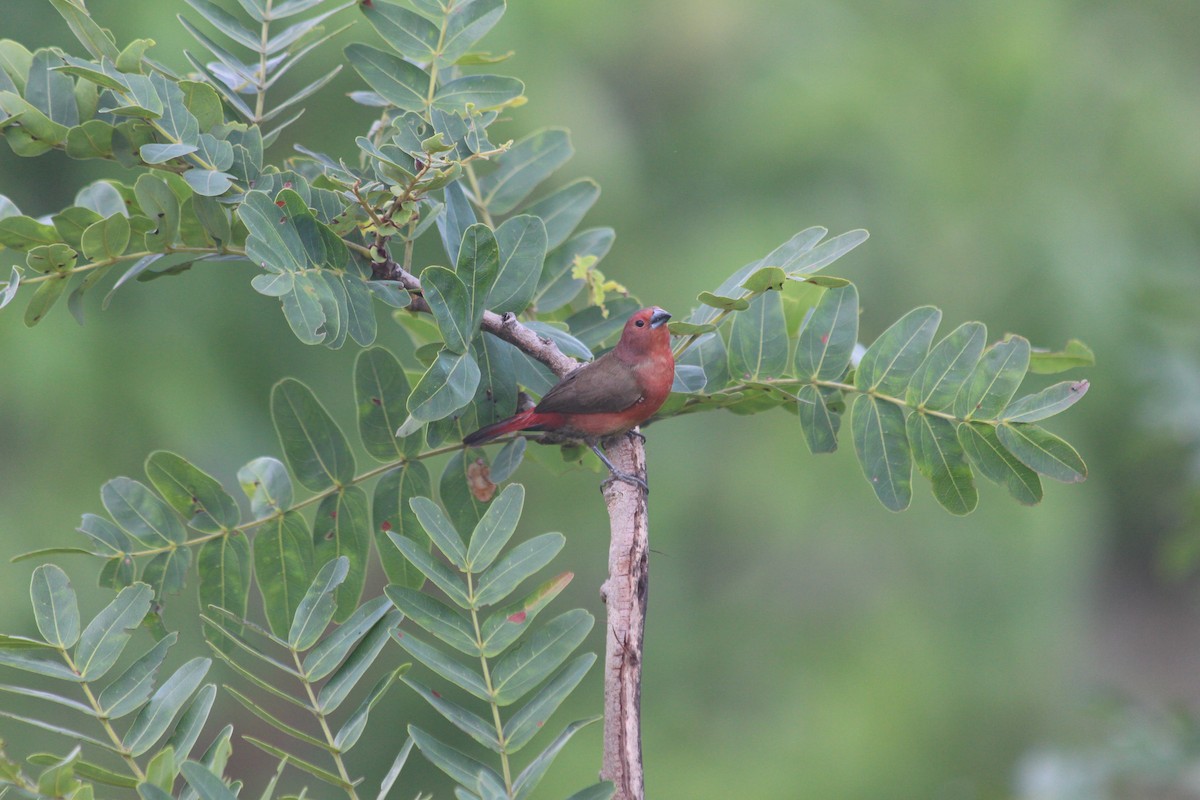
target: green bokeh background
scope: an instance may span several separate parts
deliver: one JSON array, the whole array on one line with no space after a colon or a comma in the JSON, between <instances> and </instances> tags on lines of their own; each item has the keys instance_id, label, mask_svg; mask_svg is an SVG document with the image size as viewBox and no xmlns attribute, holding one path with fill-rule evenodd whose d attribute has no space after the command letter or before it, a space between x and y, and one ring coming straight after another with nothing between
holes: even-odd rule
<instances>
[{"instance_id":1,"label":"green bokeh background","mask_svg":"<svg viewBox=\"0 0 1200 800\"><path fill-rule=\"evenodd\" d=\"M1098 353L1089 397L1050 427L1076 444L1092 469L1083 486L1049 485L1039 508L1022 508L989 483L973 516L957 520L938 509L920 478L912 509L895 516L876 503L849 448L824 458L808 455L793 415L695 415L650 428L652 581L643 702L648 787L653 798L1027 798L1030 755L1098 740L1094 698L1112 693L1147 707L1200 700L1200 642L1191 613L1198 596L1181 578L1196 542L1200 437L1200 98L1200 4L1173 2L836 2L515 0L485 48L516 53L501 69L526 81L529 101L496 136L557 124L571 129L577 155L555 180L593 175L605 192L586 222L615 226L619 239L602 268L645 301L684 314L696 295L804 227L869 228L873 238L829 271L855 280L863 297L863 338L872 338L911 306L933 302L945 311L944 331L971 318L1054 347L1077 335ZM353 352L303 347L290 333L275 301L253 293L245 264L211 264L174 279L123 287L106 313L91 296L83 329L61 307L33 331L21 325L21 300L0 314L0 539L5 553L75 542L79 513L100 510L98 486L114 475L142 476L142 459L157 447L177 451L226 481L251 457L279 454L266 407L271 383L288 374L308 382L351 429ZM569 541L556 566L577 573L565 601L604 616L597 594L607 560L607 522L593 473L552 476L528 462L518 475L529 491L522 535L562 529ZM86 181L120 172L57 154L22 160L0 146L0 191L33 216L60 210ZM90 0L92 13L123 42L142 35L159 41L152 55L180 69L187 40L174 14L196 15L174 0ZM345 157L374 115L344 97L361 84L346 68L284 138ZM411 720L443 733L446 727L400 688L372 715L376 733L351 758L376 786ZM4 0L0 36L82 52L45 0ZM600 729L580 733L550 771L538 797L561 798L593 778L599 766ZM0 564L0 627L15 633L32 629L25 591L34 563ZM375 34L362 22L288 77L293 91L339 60L341 45ZM599 666L556 722L599 712ZM446 784L415 757L397 797L431 788L448 798ZM91 563L65 562L88 604L102 603ZM5 721L0 732L20 754L37 738ZM167 614L198 653L190 612L179 607ZM242 743L231 769L273 769ZM602 651L602 621L590 641ZM381 343L399 341L385 324Z\"/></svg>"}]
</instances>

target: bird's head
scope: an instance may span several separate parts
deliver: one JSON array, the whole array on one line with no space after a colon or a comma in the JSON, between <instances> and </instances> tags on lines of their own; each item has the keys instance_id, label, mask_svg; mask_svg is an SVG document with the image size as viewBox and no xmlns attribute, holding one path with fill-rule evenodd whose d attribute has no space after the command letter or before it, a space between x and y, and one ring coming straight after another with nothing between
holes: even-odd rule
<instances>
[{"instance_id":1,"label":"bird's head","mask_svg":"<svg viewBox=\"0 0 1200 800\"><path fill-rule=\"evenodd\" d=\"M625 324L617 349L625 354L642 354L662 349L670 353L670 334L666 325L672 314L657 306L641 309L634 313Z\"/></svg>"}]
</instances>

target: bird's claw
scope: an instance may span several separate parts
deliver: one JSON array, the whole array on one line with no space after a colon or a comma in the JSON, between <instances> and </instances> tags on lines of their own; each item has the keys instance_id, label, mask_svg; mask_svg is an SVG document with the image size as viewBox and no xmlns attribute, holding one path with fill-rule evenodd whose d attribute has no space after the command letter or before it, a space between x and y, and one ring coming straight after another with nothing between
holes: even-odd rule
<instances>
[{"instance_id":1,"label":"bird's claw","mask_svg":"<svg viewBox=\"0 0 1200 800\"><path fill-rule=\"evenodd\" d=\"M609 475L602 483L602 487L607 487L613 480L621 480L640 487L648 497L649 489L647 482L643 479L635 475L621 471L615 470L611 470Z\"/></svg>"},{"instance_id":2,"label":"bird's claw","mask_svg":"<svg viewBox=\"0 0 1200 800\"><path fill-rule=\"evenodd\" d=\"M646 437L639 431L635 430L627 431L625 435L629 437L632 440L639 440L644 445L646 442Z\"/></svg>"}]
</instances>

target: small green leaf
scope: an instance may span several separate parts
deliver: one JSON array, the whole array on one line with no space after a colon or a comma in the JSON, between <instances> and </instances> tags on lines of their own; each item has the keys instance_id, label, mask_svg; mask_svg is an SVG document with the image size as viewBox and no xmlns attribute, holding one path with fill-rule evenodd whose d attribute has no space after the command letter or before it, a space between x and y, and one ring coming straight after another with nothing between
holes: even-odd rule
<instances>
[{"instance_id":1,"label":"small green leaf","mask_svg":"<svg viewBox=\"0 0 1200 800\"><path fill-rule=\"evenodd\" d=\"M525 494L524 487L518 484L512 484L504 489L490 504L472 534L466 556L467 571L479 574L489 567L509 540L515 531L520 517Z\"/></svg>"},{"instance_id":2,"label":"small green leaf","mask_svg":"<svg viewBox=\"0 0 1200 800\"><path fill-rule=\"evenodd\" d=\"M1031 357L1029 371L1038 374L1055 374L1074 368L1095 365L1095 356L1091 349L1084 343L1077 339L1070 339L1062 351L1052 351L1036 348L1031 350Z\"/></svg>"},{"instance_id":3,"label":"small green leaf","mask_svg":"<svg viewBox=\"0 0 1200 800\"><path fill-rule=\"evenodd\" d=\"M101 489L102 502L113 519L122 530L140 543L148 547L160 547L165 545L182 544L186 538L186 532L181 522L168 505L161 500L143 484L125 477L118 477L107 482Z\"/></svg>"},{"instance_id":4,"label":"small green leaf","mask_svg":"<svg viewBox=\"0 0 1200 800\"><path fill-rule=\"evenodd\" d=\"M136 756L148 751L169 728L173 719L199 686L211 665L211 660L207 658L194 658L187 662L161 685L135 719L122 741L122 746Z\"/></svg>"},{"instance_id":5,"label":"small green leaf","mask_svg":"<svg viewBox=\"0 0 1200 800\"><path fill-rule=\"evenodd\" d=\"M468 291L466 286L454 271L442 266L431 266L422 271L420 278L425 297L440 330L447 349L456 354L466 354L472 336Z\"/></svg>"},{"instance_id":6,"label":"small green leaf","mask_svg":"<svg viewBox=\"0 0 1200 800\"><path fill-rule=\"evenodd\" d=\"M120 52L109 33L100 27L90 16L83 3L72 0L51 0L52 4L64 19L76 37L95 59L105 57L115 61Z\"/></svg>"},{"instance_id":7,"label":"small green leaf","mask_svg":"<svg viewBox=\"0 0 1200 800\"><path fill-rule=\"evenodd\" d=\"M418 423L430 422L445 418L471 401L480 380L480 370L474 358L468 353L456 354L447 349L441 349L434 362L414 387L408 399L409 414Z\"/></svg>"},{"instance_id":8,"label":"small green leaf","mask_svg":"<svg viewBox=\"0 0 1200 800\"><path fill-rule=\"evenodd\" d=\"M347 440L335 422L309 388L300 382L291 378L280 381L273 387L271 399L272 419L291 470L300 484L313 491L321 491L335 485L346 485L353 481L355 469L354 459Z\"/></svg>"},{"instance_id":9,"label":"small green leaf","mask_svg":"<svg viewBox=\"0 0 1200 800\"><path fill-rule=\"evenodd\" d=\"M976 365L955 398L953 409L955 415L961 419L997 419L1010 401L1024 378L1030 360L1030 347L1027 340L1019 336L1012 336L990 347Z\"/></svg>"},{"instance_id":10,"label":"small green leaf","mask_svg":"<svg viewBox=\"0 0 1200 800\"><path fill-rule=\"evenodd\" d=\"M392 585L385 588L385 593L402 613L416 624L451 646L468 655L479 655L479 649L471 623L455 610L438 600L415 590Z\"/></svg>"},{"instance_id":11,"label":"small green leaf","mask_svg":"<svg viewBox=\"0 0 1200 800\"><path fill-rule=\"evenodd\" d=\"M70 129L67 134L65 151L68 156L75 159L107 158L113 156L113 136L115 129L113 125L105 121L93 119Z\"/></svg>"},{"instance_id":12,"label":"small green leaf","mask_svg":"<svg viewBox=\"0 0 1200 800\"><path fill-rule=\"evenodd\" d=\"M378 0L369 4L360 4L359 8L387 44L403 55L417 61L425 61L437 51L440 31L438 27L424 17L386 0Z\"/></svg>"},{"instance_id":13,"label":"small green leaf","mask_svg":"<svg viewBox=\"0 0 1200 800\"><path fill-rule=\"evenodd\" d=\"M22 650L0 649L0 665L12 667L36 674L61 680L77 682L83 679L77 675L59 659L50 660L41 656L28 654Z\"/></svg>"},{"instance_id":14,"label":"small green leaf","mask_svg":"<svg viewBox=\"0 0 1200 800\"><path fill-rule=\"evenodd\" d=\"M779 266L792 276L808 274L817 271L834 262L866 240L869 235L866 230L858 229L841 234L823 242L819 246L808 248L798 248L787 256ZM824 236L824 229L809 229L809 231L821 230ZM807 231L797 235L801 237L806 236Z\"/></svg>"},{"instance_id":15,"label":"small green leaf","mask_svg":"<svg viewBox=\"0 0 1200 800\"><path fill-rule=\"evenodd\" d=\"M473 786L481 773L488 775L497 781L501 780L491 768L469 756L445 744L413 725L408 725L408 732L423 755L433 764L460 784Z\"/></svg>"},{"instance_id":16,"label":"small green leaf","mask_svg":"<svg viewBox=\"0 0 1200 800\"><path fill-rule=\"evenodd\" d=\"M510 753L517 752L532 739L559 706L581 681L596 660L595 654L585 653L575 658L537 692L522 709L515 713L505 724L505 750Z\"/></svg>"},{"instance_id":17,"label":"small green leaf","mask_svg":"<svg viewBox=\"0 0 1200 800\"><path fill-rule=\"evenodd\" d=\"M405 665L384 676L378 681L359 706L347 719L334 737L334 745L339 751L344 753L355 746L365 729L369 713L395 681L407 671L409 665Z\"/></svg>"},{"instance_id":18,"label":"small green leaf","mask_svg":"<svg viewBox=\"0 0 1200 800\"><path fill-rule=\"evenodd\" d=\"M463 572L468 572L467 551L460 535L440 507L427 497L414 497L409 501L409 505L431 540L448 559Z\"/></svg>"},{"instance_id":19,"label":"small green leaf","mask_svg":"<svg viewBox=\"0 0 1200 800\"><path fill-rule=\"evenodd\" d=\"M256 582L263 597L264 608L270 629L277 636L285 636L313 577L313 541L307 524L300 511L291 511L269 521L260 528L254 539L254 565Z\"/></svg>"},{"instance_id":20,"label":"small green leaf","mask_svg":"<svg viewBox=\"0 0 1200 800\"><path fill-rule=\"evenodd\" d=\"M58 243L56 244L38 246L30 249L26 258L26 265L32 270L43 274L68 272L73 269L77 261L77 254L75 250L64 244Z\"/></svg>"},{"instance_id":21,"label":"small green leaf","mask_svg":"<svg viewBox=\"0 0 1200 800\"><path fill-rule=\"evenodd\" d=\"M409 498L428 495L432 491L431 480L427 469L422 461L410 461L383 474L375 488L372 505L376 546L388 582L420 590L424 583L424 575L397 551L385 534L394 533L412 540L428 551L431 543L409 505Z\"/></svg>"},{"instance_id":22,"label":"small green leaf","mask_svg":"<svg viewBox=\"0 0 1200 800\"><path fill-rule=\"evenodd\" d=\"M76 594L65 572L55 564L43 564L34 570L31 580L30 591L36 623L40 632L47 642L61 648L71 648L80 636L80 618Z\"/></svg>"},{"instance_id":23,"label":"small green leaf","mask_svg":"<svg viewBox=\"0 0 1200 800\"><path fill-rule=\"evenodd\" d=\"M513 784L514 800L526 800L530 795L557 755L575 733L579 730L601 719L601 717L595 717L578 721L568 725L559 736L520 773Z\"/></svg>"},{"instance_id":24,"label":"small green leaf","mask_svg":"<svg viewBox=\"0 0 1200 800\"><path fill-rule=\"evenodd\" d=\"M883 505L893 511L903 511L911 501L911 482L912 460L905 428L905 419L902 411L897 405L863 394L855 399L852 410L852 429L856 452L865 476Z\"/></svg>"},{"instance_id":25,"label":"small green leaf","mask_svg":"<svg viewBox=\"0 0 1200 800\"><path fill-rule=\"evenodd\" d=\"M494 457L490 467L490 479L493 483L500 484L509 479L515 472L521 463L526 449L527 441L524 437L517 437L505 445Z\"/></svg>"},{"instance_id":26,"label":"small green leaf","mask_svg":"<svg viewBox=\"0 0 1200 800\"><path fill-rule=\"evenodd\" d=\"M764 266L758 268L742 281L741 287L754 294L760 294L772 290L782 290L788 275L781 268L774 266Z\"/></svg>"},{"instance_id":27,"label":"small green leaf","mask_svg":"<svg viewBox=\"0 0 1200 800\"><path fill-rule=\"evenodd\" d=\"M240 512L236 503L216 479L196 467L182 457L167 451L156 451L147 458L145 466L147 477L162 496L178 513L187 519L187 524L195 530L206 533L213 533L234 528L241 523Z\"/></svg>"},{"instance_id":28,"label":"small green leaf","mask_svg":"<svg viewBox=\"0 0 1200 800\"><path fill-rule=\"evenodd\" d=\"M582 642L593 625L594 618L584 609L574 609L559 616L532 634L497 662L491 672L496 704L503 706L512 704L541 683L548 675L556 670Z\"/></svg>"},{"instance_id":29,"label":"small green leaf","mask_svg":"<svg viewBox=\"0 0 1200 800\"><path fill-rule=\"evenodd\" d=\"M401 554L427 578L445 593L447 597L460 607L466 609L472 606L463 580L449 567L429 552L428 548L417 542L389 531L389 537Z\"/></svg>"},{"instance_id":30,"label":"small green leaf","mask_svg":"<svg viewBox=\"0 0 1200 800\"><path fill-rule=\"evenodd\" d=\"M797 394L798 400L797 408L798 416L807 446L812 454L835 452L838 445L837 438L842 416L829 408L830 403L840 401L841 393L836 390L807 384L801 386Z\"/></svg>"},{"instance_id":31,"label":"small green leaf","mask_svg":"<svg viewBox=\"0 0 1200 800\"><path fill-rule=\"evenodd\" d=\"M525 632L540 613L573 579L573 573L568 572L559 575L540 585L518 602L510 604L495 611L484 621L481 630L485 656L492 657L499 655L513 642ZM545 536L553 536L561 534L548 534Z\"/></svg>"},{"instance_id":32,"label":"small green leaf","mask_svg":"<svg viewBox=\"0 0 1200 800\"><path fill-rule=\"evenodd\" d=\"M1016 500L1025 505L1034 505L1042 500L1043 490L1039 476L1008 451L998 438L995 426L982 423L962 423L957 428L959 440L972 462L984 476L996 483L1005 487Z\"/></svg>"},{"instance_id":33,"label":"small green leaf","mask_svg":"<svg viewBox=\"0 0 1200 800\"><path fill-rule=\"evenodd\" d=\"M505 214L517 207L537 186L574 154L567 131L560 129L542 129L519 140L505 153L497 158L497 169L480 179L481 204L493 214Z\"/></svg>"},{"instance_id":34,"label":"small green leaf","mask_svg":"<svg viewBox=\"0 0 1200 800\"><path fill-rule=\"evenodd\" d=\"M349 574L335 592L337 608L335 620L342 623L356 608L364 584L371 540L368 500L365 492L360 486L348 486L324 498L318 507L313 524L314 556L317 564L342 556L349 559Z\"/></svg>"},{"instance_id":35,"label":"small green leaf","mask_svg":"<svg viewBox=\"0 0 1200 800\"><path fill-rule=\"evenodd\" d=\"M196 193L203 196L217 197L223 195L233 184L233 176L223 171L204 169L192 169L183 173L183 178Z\"/></svg>"},{"instance_id":36,"label":"small green leaf","mask_svg":"<svg viewBox=\"0 0 1200 800\"><path fill-rule=\"evenodd\" d=\"M1004 421L1013 423L1034 422L1053 416L1065 410L1084 396L1090 387L1089 381L1084 380L1061 382L1053 385L1033 395L1028 395L1012 402L1002 413Z\"/></svg>"},{"instance_id":37,"label":"small green leaf","mask_svg":"<svg viewBox=\"0 0 1200 800\"><path fill-rule=\"evenodd\" d=\"M389 601L383 597L377 597L362 605L342 624L331 634L318 643L306 656L303 663L303 671L307 680L311 682L319 681L335 670L350 650L391 608Z\"/></svg>"},{"instance_id":38,"label":"small green leaf","mask_svg":"<svg viewBox=\"0 0 1200 800\"><path fill-rule=\"evenodd\" d=\"M469 0L451 6L446 18L445 27L437 62L444 65L455 62L497 24L505 9L505 0Z\"/></svg>"},{"instance_id":39,"label":"small green leaf","mask_svg":"<svg viewBox=\"0 0 1200 800\"><path fill-rule=\"evenodd\" d=\"M466 288L466 299L465 320L468 334L466 338L468 342L478 335L480 323L486 306L486 299L496 280L499 266L499 252L497 240L491 229L482 224L468 226L464 233L456 262L456 273Z\"/></svg>"},{"instance_id":40,"label":"small green leaf","mask_svg":"<svg viewBox=\"0 0 1200 800\"><path fill-rule=\"evenodd\" d=\"M933 348L914 374L907 390L907 401L909 405L918 406L937 411L946 411L951 407L957 394L979 360L986 340L986 327L980 322L969 322L961 325L945 337Z\"/></svg>"},{"instance_id":41,"label":"small green leaf","mask_svg":"<svg viewBox=\"0 0 1200 800\"><path fill-rule=\"evenodd\" d=\"M253 519L260 519L270 516L291 506L293 498L293 488L286 469L279 460L269 457L260 457L240 468L237 474L237 478L244 492L251 502L251 511Z\"/></svg>"},{"instance_id":42,"label":"small green leaf","mask_svg":"<svg viewBox=\"0 0 1200 800\"><path fill-rule=\"evenodd\" d=\"M475 604L480 607L490 605L505 599L524 580L534 574L551 561L564 545L565 537L559 533L546 533L531 539L514 548L480 576L475 593Z\"/></svg>"},{"instance_id":43,"label":"small green leaf","mask_svg":"<svg viewBox=\"0 0 1200 800\"><path fill-rule=\"evenodd\" d=\"M0 219L0 245L19 251L26 251L33 247L41 245L51 245L59 242L59 235L53 226L40 222L29 217L18 215L10 215Z\"/></svg>"},{"instance_id":44,"label":"small green leaf","mask_svg":"<svg viewBox=\"0 0 1200 800\"><path fill-rule=\"evenodd\" d=\"M439 88L434 96L432 107L447 112L465 113L474 110L483 110L502 107L521 97L524 91L524 84L520 80L510 77L493 75L470 75L450 81Z\"/></svg>"},{"instance_id":45,"label":"small green leaf","mask_svg":"<svg viewBox=\"0 0 1200 800\"><path fill-rule=\"evenodd\" d=\"M1052 479L1068 483L1078 483L1086 479L1087 467L1077 452L1067 442L1036 425L1023 423L1005 424L997 426L997 434L1001 443L1026 466Z\"/></svg>"},{"instance_id":46,"label":"small green leaf","mask_svg":"<svg viewBox=\"0 0 1200 800\"><path fill-rule=\"evenodd\" d=\"M912 310L899 319L868 347L855 373L855 384L860 390L896 396L902 394L919 366L925 359L941 318L941 310L931 306L923 306Z\"/></svg>"},{"instance_id":47,"label":"small green leaf","mask_svg":"<svg viewBox=\"0 0 1200 800\"><path fill-rule=\"evenodd\" d=\"M300 603L292 622L287 639L290 648L301 652L309 649L316 643L332 619L335 611L334 591L345 581L349 571L349 559L343 556L327 562L320 570Z\"/></svg>"},{"instance_id":48,"label":"small green leaf","mask_svg":"<svg viewBox=\"0 0 1200 800\"><path fill-rule=\"evenodd\" d=\"M471 669L449 656L444 654L435 647L424 642L407 632L396 630L391 634L404 650L435 673L483 701L488 702L490 697L482 678Z\"/></svg>"},{"instance_id":49,"label":"small green leaf","mask_svg":"<svg viewBox=\"0 0 1200 800\"><path fill-rule=\"evenodd\" d=\"M276 730L305 744L319 748L327 748L327 743L290 725L272 714L260 705L232 687L226 686L225 690L249 712Z\"/></svg>"},{"instance_id":50,"label":"small green leaf","mask_svg":"<svg viewBox=\"0 0 1200 800\"><path fill-rule=\"evenodd\" d=\"M150 698L153 691L156 675L166 657L167 651L178 640L178 633L172 632L166 637L160 640L132 664L100 693L98 702L106 717L110 719L120 718L137 709Z\"/></svg>"},{"instance_id":51,"label":"small green leaf","mask_svg":"<svg viewBox=\"0 0 1200 800\"><path fill-rule=\"evenodd\" d=\"M918 412L911 414L907 421L907 434L916 468L931 482L935 500L952 514L963 516L974 510L978 502L978 495L971 470L965 453L957 437L954 424L945 419Z\"/></svg>"},{"instance_id":52,"label":"small green leaf","mask_svg":"<svg viewBox=\"0 0 1200 800\"><path fill-rule=\"evenodd\" d=\"M153 556L142 571L142 580L154 588L156 599L161 600L164 596L177 594L184 588L193 553L188 547L173 547Z\"/></svg>"},{"instance_id":53,"label":"small green leaf","mask_svg":"<svg viewBox=\"0 0 1200 800\"><path fill-rule=\"evenodd\" d=\"M236 795L230 788L226 786L223 780L204 766L194 761L185 761L181 766L181 770L188 783L196 792L201 800L236 800Z\"/></svg>"},{"instance_id":54,"label":"small green leaf","mask_svg":"<svg viewBox=\"0 0 1200 800\"><path fill-rule=\"evenodd\" d=\"M332 674L319 693L317 703L320 712L327 715L336 710L372 665L401 619L401 614L392 611L377 622L336 671Z\"/></svg>"},{"instance_id":55,"label":"small green leaf","mask_svg":"<svg viewBox=\"0 0 1200 800\"><path fill-rule=\"evenodd\" d=\"M353 788L353 784L347 783L336 775L290 753L280 748L252 736L247 735L243 737L248 743L278 759L285 759L289 765L297 768L331 785L345 790Z\"/></svg>"},{"instance_id":56,"label":"small green leaf","mask_svg":"<svg viewBox=\"0 0 1200 800\"><path fill-rule=\"evenodd\" d=\"M240 617L245 617L247 611L252 568L251 547L245 536L238 532L232 532L206 542L201 546L198 556L199 595L202 609L211 605L230 611Z\"/></svg>"},{"instance_id":57,"label":"small green leaf","mask_svg":"<svg viewBox=\"0 0 1200 800\"><path fill-rule=\"evenodd\" d=\"M139 149L139 155L145 163L155 165L165 163L173 159L179 158L197 151L199 146L192 144L171 143L167 144L151 143L142 145Z\"/></svg>"},{"instance_id":58,"label":"small green leaf","mask_svg":"<svg viewBox=\"0 0 1200 800\"><path fill-rule=\"evenodd\" d=\"M547 236L546 249L553 249L562 244L572 233L600 196L600 189L597 183L589 178L581 178L570 183L526 207L525 213L539 218L543 221ZM497 239L501 238L502 225L497 231Z\"/></svg>"},{"instance_id":59,"label":"small green leaf","mask_svg":"<svg viewBox=\"0 0 1200 800\"><path fill-rule=\"evenodd\" d=\"M539 311L553 311L571 302L584 286L584 279L574 277L576 267L582 263L591 263L593 267L609 252L615 239L615 232L610 228L593 228L582 231L548 254L544 263L534 302Z\"/></svg>"},{"instance_id":60,"label":"small green leaf","mask_svg":"<svg viewBox=\"0 0 1200 800\"><path fill-rule=\"evenodd\" d=\"M138 627L149 610L152 596L151 586L143 583L138 583L123 589L86 627L82 633L75 653L74 660L81 676L90 681L98 680L110 669L121 653L132 631Z\"/></svg>"},{"instance_id":61,"label":"small green leaf","mask_svg":"<svg viewBox=\"0 0 1200 800\"><path fill-rule=\"evenodd\" d=\"M729 346L729 370L735 376L751 379L766 379L781 377L786 371L788 351L788 336L780 292L768 292L751 300L748 309L736 315L731 328Z\"/></svg>"},{"instance_id":62,"label":"small green leaf","mask_svg":"<svg viewBox=\"0 0 1200 800\"><path fill-rule=\"evenodd\" d=\"M369 454L380 461L390 462L408 453L402 442L395 436L395 432L406 416L406 404L409 393L408 381L403 369L391 352L381 346L361 351L355 362L355 382L359 430L365 447Z\"/></svg>"},{"instance_id":63,"label":"small green leaf","mask_svg":"<svg viewBox=\"0 0 1200 800\"><path fill-rule=\"evenodd\" d=\"M403 681L452 724L480 744L495 752L501 752L501 745L497 738L495 723L485 720L473 712L445 698L440 693L435 692L416 680L406 677Z\"/></svg>"},{"instance_id":64,"label":"small green leaf","mask_svg":"<svg viewBox=\"0 0 1200 800\"><path fill-rule=\"evenodd\" d=\"M134 189L138 204L142 210L155 223L156 229L145 235L146 248L152 250L164 250L175 243L179 235L181 220L180 201L164 180L145 172L137 180Z\"/></svg>"},{"instance_id":65,"label":"small green leaf","mask_svg":"<svg viewBox=\"0 0 1200 800\"><path fill-rule=\"evenodd\" d=\"M795 356L795 369L798 377L825 380L839 380L849 364L858 334L858 292L852 284L842 288L830 289L823 293L811 316L800 330Z\"/></svg>"},{"instance_id":66,"label":"small green leaf","mask_svg":"<svg viewBox=\"0 0 1200 800\"><path fill-rule=\"evenodd\" d=\"M130 236L130 226L128 218L121 214L114 214L89 226L84 232L81 239L83 254L90 260L109 259L121 255L129 244Z\"/></svg>"},{"instance_id":67,"label":"small green leaf","mask_svg":"<svg viewBox=\"0 0 1200 800\"><path fill-rule=\"evenodd\" d=\"M430 79L430 75L413 64L389 53L358 43L345 47L344 53L347 59L367 84L390 103L403 111L420 111L425 108Z\"/></svg>"},{"instance_id":68,"label":"small green leaf","mask_svg":"<svg viewBox=\"0 0 1200 800\"><path fill-rule=\"evenodd\" d=\"M750 301L745 299L718 295L714 293L705 291L700 293L697 298L700 303L706 306L717 309L729 311L744 311L750 307Z\"/></svg>"}]
</instances>

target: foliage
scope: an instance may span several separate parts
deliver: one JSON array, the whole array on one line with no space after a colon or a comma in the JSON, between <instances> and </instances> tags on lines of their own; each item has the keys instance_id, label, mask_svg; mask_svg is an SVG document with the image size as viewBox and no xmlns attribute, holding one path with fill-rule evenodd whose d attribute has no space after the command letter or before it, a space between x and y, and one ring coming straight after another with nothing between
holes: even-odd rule
<instances>
[{"instance_id":1,"label":"foliage","mask_svg":"<svg viewBox=\"0 0 1200 800\"><path fill-rule=\"evenodd\" d=\"M295 379L275 384L270 409L284 458L258 457L236 473L250 508L248 519L221 482L172 452L153 452L145 464L147 482L116 477L100 489L107 516L83 515L85 547L42 550L33 557L80 551L103 559L99 581L125 599L123 626L102 649L79 629L74 593L56 566L39 567L31 593L43 642L7 637L0 663L81 685L89 705L27 688L11 690L90 713L111 740L76 737L123 759L122 785L152 798L171 791L180 773L199 797L224 797L223 769L231 738L194 764L185 739L141 762L203 679L208 660L188 662L152 695L154 676L172 642L158 611L185 586L193 561L212 652L260 691L305 709L317 727L308 733L275 716L238 688L229 694L285 736L322 751L333 770L264 740L246 739L290 766L357 796L343 756L358 740L373 706L396 678L411 686L463 734L498 757L499 771L416 727L409 728L414 746L460 785L459 797L525 797L581 722L573 724L516 776L509 762L585 675L595 656L569 658L592 626L587 611L569 611L523 637L534 617L570 580L569 572L497 609L563 545L559 533L536 537L505 551L524 501L519 484L495 492L521 464L526 440L512 437L492 460L459 444L464 433L513 413L523 390L540 396L556 381L545 360L503 334L500 324L514 320L565 355L585 360L612 344L637 300L596 268L615 240L611 228L577 229L600 193L594 182L581 178L534 199L534 193L573 153L567 132L545 128L515 141L492 141L500 114L525 102L520 80L474 70L502 60L473 48L504 14L504 0L412 1L414 10L379 0L358 7L391 50L353 43L344 56L369 87L351 98L380 112L351 162L302 148L282 165L266 163L264 152L336 69L270 108L266 94L292 65L345 28L325 32L322 22L348 6L333 6L277 31L272 24L316 9L320 0L238 0L249 23L205 0L188 3L230 46L182 20L213 61L186 54L195 72L183 77L148 57L149 39L119 47L76 0L52 0L91 58L0 41L0 129L18 156L62 150L71 158L114 160L137 177L91 183L60 213L34 220L0 196L0 246L26 253L0 292L0 308L32 286L24 321L35 326L63 296L81 323L86 293L120 268L106 299L127 282L181 274L197 264L251 262L255 292L277 299L294 334L303 343L361 347L353 376L362 448L381 464L360 472L349 440L312 391ZM867 239L863 230L833 236L814 226L735 272L672 329L678 363L672 395L654 421L715 408L748 415L779 407L796 415L810 452L832 452L848 406L856 453L880 502L896 512L909 506L914 463L950 513L969 514L978 502L973 469L1004 486L1023 504L1042 499L1041 475L1066 482L1083 481L1087 468L1069 444L1035 424L1068 408L1088 391L1087 381L1062 382L1013 400L1027 372L1051 373L1090 363L1090 350L1075 342L1059 353L1037 351L1019 335L988 345L984 325L970 321L933 344L941 313L928 305L909 312L864 349L859 344L858 292L847 279L816 274ZM152 719L118 738L103 700L124 690L91 686L104 672L75 669L82 653L116 662L133 626L145 623L159 642L130 668L139 682L126 714L143 707ZM334 732L328 721L391 636L417 661L490 708L490 721L394 667ZM51 766L34 781L15 764L0 777L25 791L84 797L100 770L75 752L32 761ZM377 300L409 339L413 355L407 364L378 346ZM402 616L479 663L479 672L397 627ZM373 550L390 582L384 597L361 598ZM263 670L282 671L307 701L279 689ZM265 627L250 620L251 584L258 585ZM444 458L435 505L427 459ZM387 793L409 753L404 747L382 790ZM211 705L215 687L204 687L192 706ZM536 691L506 722L502 710ZM24 651L55 651L66 666ZM606 787L589 787L580 796L606 796ZM451 604L423 589L427 579Z\"/></svg>"}]
</instances>

